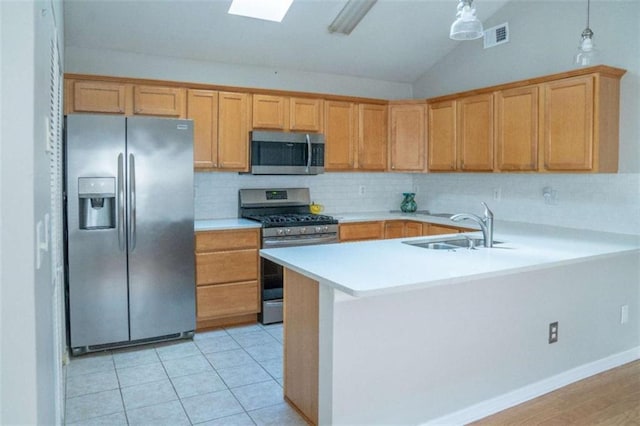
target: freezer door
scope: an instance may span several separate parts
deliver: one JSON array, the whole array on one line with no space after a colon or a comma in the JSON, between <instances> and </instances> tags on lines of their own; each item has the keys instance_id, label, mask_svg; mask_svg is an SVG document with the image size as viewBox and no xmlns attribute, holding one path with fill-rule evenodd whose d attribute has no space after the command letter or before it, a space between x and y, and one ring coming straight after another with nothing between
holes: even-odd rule
<instances>
[{"instance_id":1,"label":"freezer door","mask_svg":"<svg viewBox=\"0 0 640 426\"><path fill-rule=\"evenodd\" d=\"M131 340L163 336L195 329L194 216L193 173L193 125L191 120L163 119L151 117L132 117L127 119L127 174L129 178L127 189L129 221L128 241L130 316Z\"/></svg>"},{"instance_id":2,"label":"freezer door","mask_svg":"<svg viewBox=\"0 0 640 426\"><path fill-rule=\"evenodd\" d=\"M69 319L70 325L70 343L72 348L115 343L129 340L126 247L125 248L124 192L125 118L116 116L92 115L69 115L66 120L66 209Z\"/></svg>"}]
</instances>

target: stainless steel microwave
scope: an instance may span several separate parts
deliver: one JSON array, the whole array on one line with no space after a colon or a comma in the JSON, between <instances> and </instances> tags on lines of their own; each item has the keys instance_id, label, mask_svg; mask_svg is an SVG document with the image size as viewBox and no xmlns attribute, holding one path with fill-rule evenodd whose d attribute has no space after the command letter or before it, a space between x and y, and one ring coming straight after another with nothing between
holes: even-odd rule
<instances>
[{"instance_id":1,"label":"stainless steel microwave","mask_svg":"<svg viewBox=\"0 0 640 426\"><path fill-rule=\"evenodd\" d=\"M325 146L324 135L311 133L262 131L252 131L251 136L251 173L258 175L313 175L324 173L324 164Z\"/></svg>"}]
</instances>

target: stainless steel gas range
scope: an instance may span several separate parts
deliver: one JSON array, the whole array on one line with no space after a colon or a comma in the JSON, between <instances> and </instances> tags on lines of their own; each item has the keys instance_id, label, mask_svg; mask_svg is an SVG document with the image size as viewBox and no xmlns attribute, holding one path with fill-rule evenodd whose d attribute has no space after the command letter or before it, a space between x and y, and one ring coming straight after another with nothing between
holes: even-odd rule
<instances>
[{"instance_id":1,"label":"stainless steel gas range","mask_svg":"<svg viewBox=\"0 0 640 426\"><path fill-rule=\"evenodd\" d=\"M308 188L279 188L277 189L240 189L239 194L239 217L257 221L262 224L262 248L273 248L334 243L338 242L338 221L331 216L310 214L310 193ZM261 279L262 311L258 318L264 324L282 322L283 278L283 272L282 267L266 259L261 259Z\"/></svg>"}]
</instances>

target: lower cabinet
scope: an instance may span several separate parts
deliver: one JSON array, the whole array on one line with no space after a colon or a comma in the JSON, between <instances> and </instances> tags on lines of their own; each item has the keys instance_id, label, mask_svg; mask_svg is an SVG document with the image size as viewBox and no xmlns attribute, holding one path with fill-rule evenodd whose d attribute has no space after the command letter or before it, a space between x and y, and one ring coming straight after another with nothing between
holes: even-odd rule
<instances>
[{"instance_id":1,"label":"lower cabinet","mask_svg":"<svg viewBox=\"0 0 640 426\"><path fill-rule=\"evenodd\" d=\"M413 221L394 220L390 221L386 221L384 227L384 239L401 238L420 236L424 235L423 228L429 224L422 224L424 223Z\"/></svg>"},{"instance_id":2,"label":"lower cabinet","mask_svg":"<svg viewBox=\"0 0 640 426\"><path fill-rule=\"evenodd\" d=\"M460 227L456 227L443 225L429 224L424 224L424 235L440 235L457 233L477 231L475 229Z\"/></svg>"},{"instance_id":3,"label":"lower cabinet","mask_svg":"<svg viewBox=\"0 0 640 426\"><path fill-rule=\"evenodd\" d=\"M384 221L372 221L368 222L359 222L343 224L340 224L339 229L339 236L340 242L342 242L372 240L382 239L384 236Z\"/></svg>"},{"instance_id":4,"label":"lower cabinet","mask_svg":"<svg viewBox=\"0 0 640 426\"><path fill-rule=\"evenodd\" d=\"M259 245L260 238L259 229L244 229L242 230L228 230L196 232L196 293L197 329L201 330L207 328L255 321L260 308L259 269Z\"/></svg>"}]
</instances>

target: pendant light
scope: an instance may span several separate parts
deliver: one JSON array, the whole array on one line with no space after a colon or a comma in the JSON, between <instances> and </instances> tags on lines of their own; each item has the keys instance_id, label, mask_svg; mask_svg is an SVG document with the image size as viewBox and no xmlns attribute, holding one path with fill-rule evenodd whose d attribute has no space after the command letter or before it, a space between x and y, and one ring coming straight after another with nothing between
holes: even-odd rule
<instances>
[{"instance_id":1,"label":"pendant light","mask_svg":"<svg viewBox=\"0 0 640 426\"><path fill-rule=\"evenodd\" d=\"M483 26L476 16L476 11L472 4L473 0L459 0L457 10L456 19L451 26L449 37L454 40L473 40L483 37Z\"/></svg>"},{"instance_id":2,"label":"pendant light","mask_svg":"<svg viewBox=\"0 0 640 426\"><path fill-rule=\"evenodd\" d=\"M590 8L590 0L587 0L587 24L581 35L581 41L577 52L574 56L574 64L581 66L590 66L595 64L598 59L598 53L593 42L593 31L589 28Z\"/></svg>"}]
</instances>

